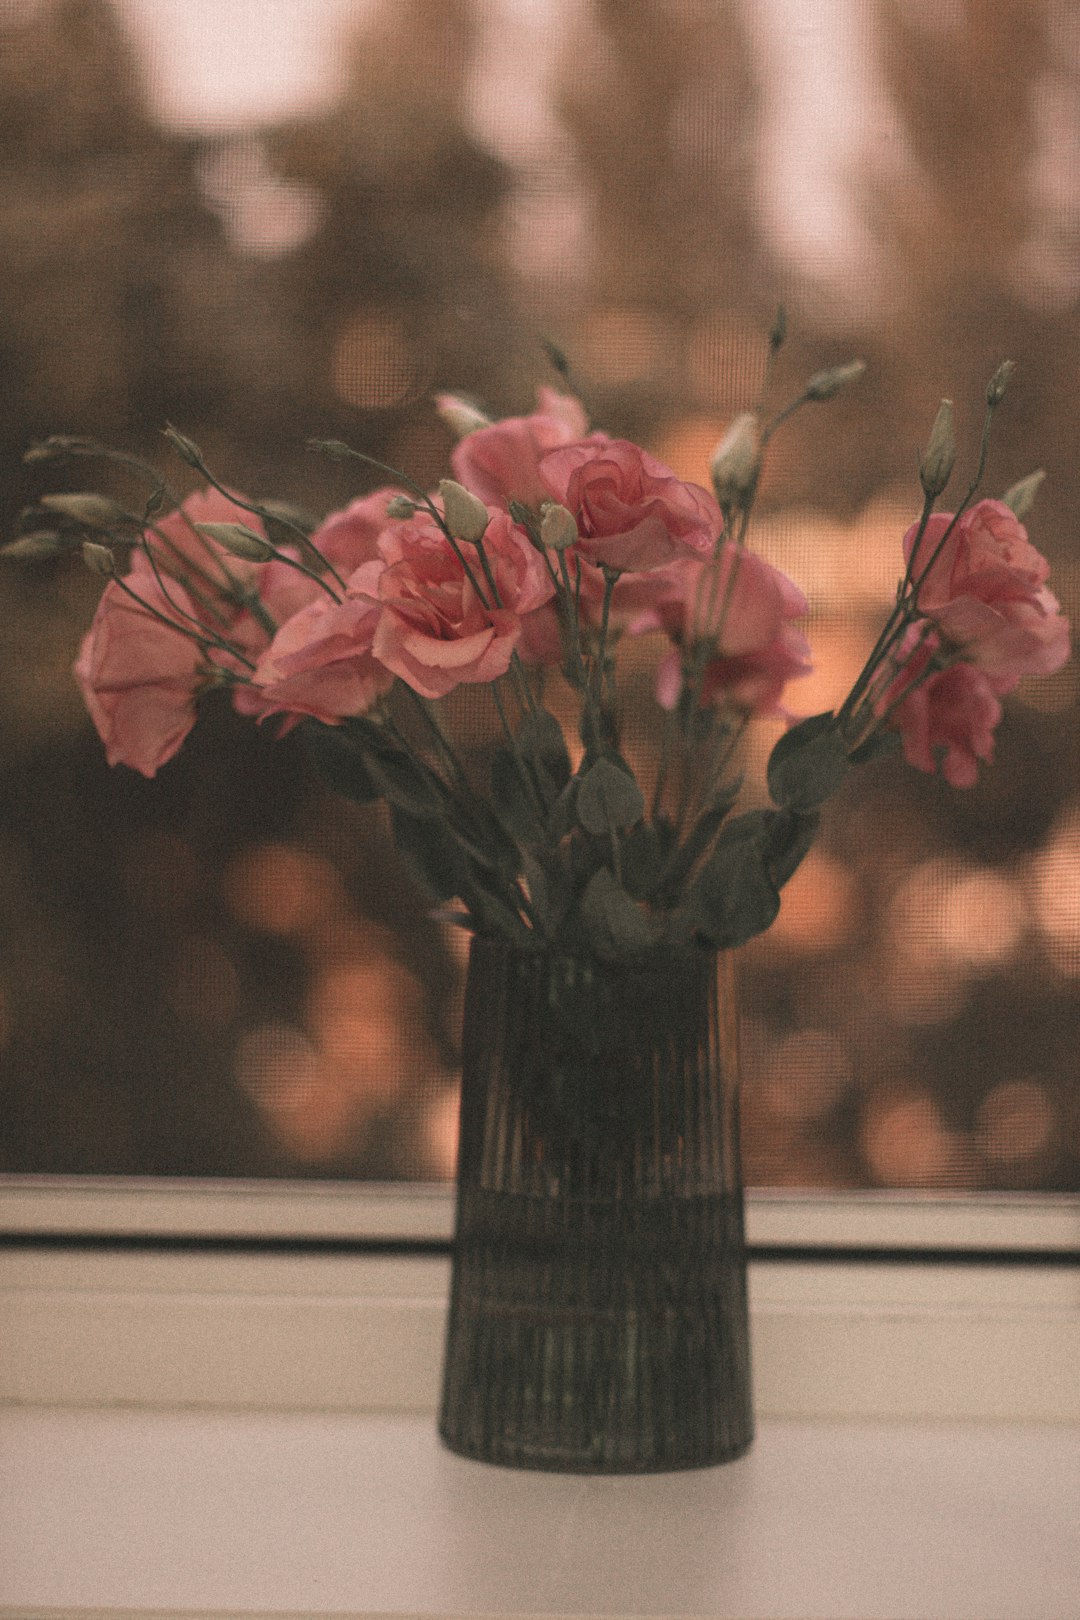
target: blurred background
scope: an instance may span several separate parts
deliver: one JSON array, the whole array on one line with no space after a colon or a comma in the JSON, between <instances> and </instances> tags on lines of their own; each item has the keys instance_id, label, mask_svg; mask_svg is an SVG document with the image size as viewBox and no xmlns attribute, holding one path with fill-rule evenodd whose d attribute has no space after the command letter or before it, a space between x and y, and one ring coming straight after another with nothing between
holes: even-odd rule
<instances>
[{"instance_id":1,"label":"blurred background","mask_svg":"<svg viewBox=\"0 0 1080 1620\"><path fill-rule=\"evenodd\" d=\"M918 511L917 457L942 396L953 397L971 471L987 378L1006 355L1019 365L996 429L985 492L995 494L1040 465L1049 473L1030 525L1067 612L1080 617L1076 529L1080 500L1080 13L1059 0L0 0L0 533L59 475L21 463L28 442L52 432L92 434L161 460L166 420L194 437L227 482L324 513L365 490L353 472L304 450L309 436L341 437L429 482L444 474L450 439L429 402L436 389L469 391L500 415L526 410L550 374L544 340L566 351L597 419L703 483L712 444L761 386L766 333L782 300L792 332L776 373L777 405L822 366L862 354L869 370L844 397L798 416L773 448L755 544L808 592L817 671L792 697L809 714L842 697L894 593L902 533ZM73 562L0 569L0 1170L50 1173L427 1178L452 1175L464 938L431 921L400 870L380 812L346 805L313 781L299 748L209 706L184 751L151 782L106 764L69 672L101 583ZM786 893L778 924L742 952L746 1179L759 1187L1080 1190L1080 774L1074 666L1012 698L993 767L966 793L891 761L862 773L830 808L822 839ZM777 731L763 726L750 751L760 765ZM90 484L85 464L59 474L73 489Z\"/></svg>"}]
</instances>

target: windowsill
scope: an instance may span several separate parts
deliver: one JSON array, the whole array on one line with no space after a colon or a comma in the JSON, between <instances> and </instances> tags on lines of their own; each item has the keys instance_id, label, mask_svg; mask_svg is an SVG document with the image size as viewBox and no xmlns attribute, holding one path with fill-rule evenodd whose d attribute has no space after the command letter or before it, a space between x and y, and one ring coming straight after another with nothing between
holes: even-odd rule
<instances>
[{"instance_id":1,"label":"windowsill","mask_svg":"<svg viewBox=\"0 0 1080 1620\"><path fill-rule=\"evenodd\" d=\"M1064 1620L1080 1590L1080 1274L1075 1265L1080 1208L1074 1200L750 1199L750 1235L773 1255L749 1268L758 1442L750 1457L726 1468L649 1478L583 1479L502 1471L455 1459L437 1445L434 1423L450 1262L444 1256L362 1252L353 1240L444 1235L452 1212L449 1190L37 1184L10 1178L0 1188L10 1243L0 1257L0 1620L223 1620L227 1616L506 1620L542 1615L741 1620ZM109 1244L122 1233L196 1239L178 1248ZM874 1243L894 1251L890 1262L850 1256ZM1046 1263L1008 1263L1008 1242ZM65 1245L64 1234L101 1239L96 1248ZM800 1246L816 1255L791 1264L778 1256Z\"/></svg>"},{"instance_id":2,"label":"windowsill","mask_svg":"<svg viewBox=\"0 0 1080 1620\"><path fill-rule=\"evenodd\" d=\"M438 1446L431 1415L98 1410L15 1407L0 1412L0 1492L5 1552L0 1564L0 1616L66 1619L153 1616L398 1617L651 1616L747 1620L1056 1620L1074 1612L1080 1584L1080 1433L1065 1426L764 1421L751 1456L724 1468L640 1478L587 1479L513 1472L462 1461Z\"/></svg>"}]
</instances>

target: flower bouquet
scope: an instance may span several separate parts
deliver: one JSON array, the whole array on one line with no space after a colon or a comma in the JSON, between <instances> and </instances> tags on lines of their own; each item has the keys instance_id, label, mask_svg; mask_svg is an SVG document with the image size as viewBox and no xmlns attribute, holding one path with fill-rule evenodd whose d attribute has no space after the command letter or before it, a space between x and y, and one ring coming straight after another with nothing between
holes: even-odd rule
<instances>
[{"instance_id":1,"label":"flower bouquet","mask_svg":"<svg viewBox=\"0 0 1080 1620\"><path fill-rule=\"evenodd\" d=\"M818 373L783 409L739 415L711 458L712 491L679 478L641 447L592 428L558 357L564 387L542 389L533 414L494 422L456 396L437 401L456 437L448 477L432 492L340 442L317 447L386 482L314 526L284 503L244 498L218 479L193 441L171 428L165 438L202 485L182 499L152 466L84 439L54 438L28 452L34 460L107 455L146 489L138 504L90 493L47 496L9 555L41 555L77 548L107 583L74 669L109 759L151 776L179 750L206 695L225 691L239 712L282 732L301 727L315 762L335 789L360 803L385 802L398 848L435 904L474 934L466 1002L457 1236L441 1427L453 1449L492 1460L547 1468L628 1470L698 1465L739 1455L751 1438L731 950L771 926L783 888L813 842L822 805L854 769L900 746L911 765L967 787L991 755L1003 697L1026 675L1053 672L1069 655L1069 632L1023 524L1042 475L1022 479L999 499L979 498L992 423L1012 369L1006 362L990 381L976 470L952 512L936 512L956 460L950 403L943 401L919 466L922 507L903 540L895 602L851 690L838 709L796 720L785 707L787 686L811 669L801 591L748 546L755 495L770 439L796 409L818 407L860 374L859 362ZM622 749L621 654L648 636L656 649L657 756L635 772ZM465 686L487 692L499 739L479 768L456 742L443 700ZM740 806L739 745L749 722L768 714L787 723L767 762L768 805ZM770 361L784 340L779 319L770 340Z\"/></svg>"}]
</instances>

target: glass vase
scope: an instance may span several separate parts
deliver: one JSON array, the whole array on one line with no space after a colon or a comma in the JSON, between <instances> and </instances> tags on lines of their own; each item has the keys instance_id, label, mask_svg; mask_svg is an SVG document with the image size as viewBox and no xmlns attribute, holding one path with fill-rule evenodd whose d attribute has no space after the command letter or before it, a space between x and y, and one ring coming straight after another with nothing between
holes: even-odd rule
<instances>
[{"instance_id":1,"label":"glass vase","mask_svg":"<svg viewBox=\"0 0 1080 1620\"><path fill-rule=\"evenodd\" d=\"M588 1473L625 1473L682 1469L726 1462L745 1452L753 1435L738 1118L737 1022L730 958L689 948L633 965L516 947L478 936L472 943L466 991L456 1230L439 1429L449 1449L470 1457L517 1467Z\"/></svg>"}]
</instances>

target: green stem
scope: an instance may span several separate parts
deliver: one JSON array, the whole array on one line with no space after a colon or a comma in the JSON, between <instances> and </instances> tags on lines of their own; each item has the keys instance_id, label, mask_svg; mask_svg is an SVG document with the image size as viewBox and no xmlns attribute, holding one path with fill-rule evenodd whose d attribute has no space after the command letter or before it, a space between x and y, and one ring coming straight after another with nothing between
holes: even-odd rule
<instances>
[{"instance_id":1,"label":"green stem","mask_svg":"<svg viewBox=\"0 0 1080 1620\"><path fill-rule=\"evenodd\" d=\"M458 785L466 796L472 797L472 789L463 766L430 701L406 683L402 682L435 742L436 750L442 757Z\"/></svg>"},{"instance_id":2,"label":"green stem","mask_svg":"<svg viewBox=\"0 0 1080 1620\"><path fill-rule=\"evenodd\" d=\"M275 521L291 531L296 536L299 550L314 559L319 568L326 570L344 593L347 583L313 543L303 528L286 518L270 513L258 503L248 501L223 485L201 460L193 464L211 486L236 506L256 516L264 523ZM194 529L189 518L184 514L186 522ZM319 577L316 571L311 577Z\"/></svg>"},{"instance_id":3,"label":"green stem","mask_svg":"<svg viewBox=\"0 0 1080 1620\"><path fill-rule=\"evenodd\" d=\"M249 669L254 671L255 665L234 646L212 632L191 630L186 624L179 623L147 602L120 577L114 575L114 581L123 593L129 597L144 612L170 629L194 642L203 650L214 648L225 652ZM178 608L177 612L194 624L199 622Z\"/></svg>"},{"instance_id":4,"label":"green stem","mask_svg":"<svg viewBox=\"0 0 1080 1620\"><path fill-rule=\"evenodd\" d=\"M519 739L511 727L497 682L493 681L490 687L497 712L524 788L534 803L542 825L546 822L547 810L541 791L522 752Z\"/></svg>"}]
</instances>

